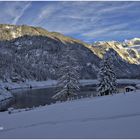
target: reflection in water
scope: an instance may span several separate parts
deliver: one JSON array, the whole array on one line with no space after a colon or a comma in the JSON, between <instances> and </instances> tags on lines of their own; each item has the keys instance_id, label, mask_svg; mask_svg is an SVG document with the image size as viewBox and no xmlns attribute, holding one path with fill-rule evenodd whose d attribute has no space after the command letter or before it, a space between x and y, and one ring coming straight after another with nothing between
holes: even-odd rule
<instances>
[{"instance_id":1,"label":"reflection in water","mask_svg":"<svg viewBox=\"0 0 140 140\"><path fill-rule=\"evenodd\" d=\"M12 105L12 107L17 109L18 108L25 108L29 107L29 108L33 107L37 107L37 106L49 104L54 103L57 101L51 98L55 93L56 95L56 93L58 89L56 88L46 88L44 89L33 89L25 90L13 91L13 94L15 98L15 100ZM83 96L82 97L90 96L92 96L90 95L95 96L96 92L96 91L95 87L89 86L85 87L81 87L81 88L78 95L79 97Z\"/></svg>"},{"instance_id":2,"label":"reflection in water","mask_svg":"<svg viewBox=\"0 0 140 140\"><path fill-rule=\"evenodd\" d=\"M55 102L53 99L50 98L55 94L55 90L50 88L46 88L48 89L33 89L21 91L15 91L13 94L15 98L15 100L12 106L14 108L20 108L35 107L37 106L49 104Z\"/></svg>"},{"instance_id":3,"label":"reflection in water","mask_svg":"<svg viewBox=\"0 0 140 140\"><path fill-rule=\"evenodd\" d=\"M25 90L13 91L13 95L15 96L15 100L12 105L12 107L17 109L18 108L27 108L36 107L42 105L42 106L48 104L48 105L52 103L54 103L57 101L51 98L58 90L58 88L56 88L52 87L54 88L37 89L31 89ZM94 85L89 85L81 87L80 86L80 91L78 93L78 98L82 96L83 97L96 96L96 86ZM119 92L125 92L123 91L125 86L125 85L119 85L118 88Z\"/></svg>"}]
</instances>

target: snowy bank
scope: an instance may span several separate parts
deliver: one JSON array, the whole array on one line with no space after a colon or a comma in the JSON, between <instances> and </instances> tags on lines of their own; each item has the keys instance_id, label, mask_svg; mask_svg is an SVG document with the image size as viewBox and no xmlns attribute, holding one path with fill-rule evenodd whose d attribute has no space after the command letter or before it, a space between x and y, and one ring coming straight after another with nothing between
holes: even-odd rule
<instances>
[{"instance_id":1,"label":"snowy bank","mask_svg":"<svg viewBox=\"0 0 140 140\"><path fill-rule=\"evenodd\" d=\"M4 89L0 89L0 111L5 110L9 105L11 101L13 96L12 95L10 92Z\"/></svg>"},{"instance_id":2,"label":"snowy bank","mask_svg":"<svg viewBox=\"0 0 140 140\"><path fill-rule=\"evenodd\" d=\"M8 89L9 90L21 89L34 88L38 88L51 87L55 86L57 82L56 80L49 80L45 81L30 81L15 83L17 82L0 82L1 87L4 88Z\"/></svg>"},{"instance_id":3,"label":"snowy bank","mask_svg":"<svg viewBox=\"0 0 140 140\"><path fill-rule=\"evenodd\" d=\"M120 84L140 84L140 79L117 79L117 83ZM86 80L80 80L81 85L91 85L94 84L92 85L97 85L98 81L95 79L86 79L88 80L84 79Z\"/></svg>"},{"instance_id":4,"label":"snowy bank","mask_svg":"<svg viewBox=\"0 0 140 140\"><path fill-rule=\"evenodd\" d=\"M4 88L11 90L19 89L23 89L34 88L32 89L39 88L55 87L56 87L57 81L55 80L49 80L45 81L29 81L16 83L12 82L6 83L8 82L3 83L5 82L0 82L1 87ZM118 79L117 82L119 84L140 84L140 79ZM90 85L94 85L96 86L98 82L96 79L86 79L84 80L80 80L81 87L82 86Z\"/></svg>"},{"instance_id":5,"label":"snowy bank","mask_svg":"<svg viewBox=\"0 0 140 140\"><path fill-rule=\"evenodd\" d=\"M119 94L108 96L100 97L71 101L60 103L55 104L48 106L41 107L31 111L26 111L18 113L10 114L7 112L0 113L0 125L2 129L0 131L0 138L35 138L33 139L40 138L38 139L45 138L75 138L81 138L79 139L87 138L85 139L92 138L115 138L113 139L122 138L120 139L127 138L132 138L130 139L140 138L140 132L139 134L140 126L140 112L139 108L140 104L140 90L135 92L131 92L126 94Z\"/></svg>"}]
</instances>

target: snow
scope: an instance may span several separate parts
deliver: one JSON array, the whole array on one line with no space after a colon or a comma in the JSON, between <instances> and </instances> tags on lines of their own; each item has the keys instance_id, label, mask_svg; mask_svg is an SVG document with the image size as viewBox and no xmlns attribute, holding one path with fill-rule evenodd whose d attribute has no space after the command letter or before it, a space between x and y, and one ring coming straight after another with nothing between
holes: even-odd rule
<instances>
[{"instance_id":1,"label":"snow","mask_svg":"<svg viewBox=\"0 0 140 140\"><path fill-rule=\"evenodd\" d=\"M140 88L140 84L137 84L136 86L139 90Z\"/></svg>"},{"instance_id":2,"label":"snow","mask_svg":"<svg viewBox=\"0 0 140 140\"><path fill-rule=\"evenodd\" d=\"M116 75L114 71L113 62L112 50L111 52L110 48L107 53L104 56L100 64L100 68L97 75L99 83L97 87L97 91L101 94L99 95L103 95L112 94L114 92L116 92Z\"/></svg>"},{"instance_id":3,"label":"snow","mask_svg":"<svg viewBox=\"0 0 140 140\"><path fill-rule=\"evenodd\" d=\"M126 86L125 89L128 88L135 90L136 88L132 86Z\"/></svg>"},{"instance_id":4,"label":"snow","mask_svg":"<svg viewBox=\"0 0 140 140\"><path fill-rule=\"evenodd\" d=\"M13 27L8 25L4 27L7 29L13 29Z\"/></svg>"},{"instance_id":5,"label":"snow","mask_svg":"<svg viewBox=\"0 0 140 140\"><path fill-rule=\"evenodd\" d=\"M118 78L117 83L122 84L140 84L140 79L119 79Z\"/></svg>"},{"instance_id":6,"label":"snow","mask_svg":"<svg viewBox=\"0 0 140 140\"><path fill-rule=\"evenodd\" d=\"M6 109L9 104L12 98L13 97L11 93L4 89L0 89L0 111L5 109L5 107Z\"/></svg>"},{"instance_id":7,"label":"snow","mask_svg":"<svg viewBox=\"0 0 140 140\"><path fill-rule=\"evenodd\" d=\"M57 83L57 81L55 80L48 80L46 81L30 81L15 83L17 82L13 83L15 82L0 82L0 88L1 88L5 89L3 88L8 87L8 89L12 90L21 89L26 89L30 88L30 86L34 89L44 88L51 87L55 87ZM140 79L117 79L117 83L122 84L140 84ZM81 83L79 84L83 86L90 85L97 85L98 81L95 79L85 79L78 81Z\"/></svg>"},{"instance_id":8,"label":"snow","mask_svg":"<svg viewBox=\"0 0 140 140\"><path fill-rule=\"evenodd\" d=\"M120 84L140 84L140 79L117 79L117 83ZM84 79L86 80L80 80L80 83L83 85L89 85L94 84L95 85L99 82L95 79L86 79L88 80Z\"/></svg>"},{"instance_id":9,"label":"snow","mask_svg":"<svg viewBox=\"0 0 140 140\"><path fill-rule=\"evenodd\" d=\"M0 101L7 99L12 97L11 93L7 91L4 89L0 89Z\"/></svg>"},{"instance_id":10,"label":"snow","mask_svg":"<svg viewBox=\"0 0 140 140\"><path fill-rule=\"evenodd\" d=\"M74 93L80 89L79 86L79 74L80 66L78 66L78 63L76 57L75 59L75 55L76 55L74 51L67 47L66 50L66 52L64 52L63 57L62 55L64 61L61 62L58 67L59 67L58 74L59 72L58 84L56 84L60 87L61 87L59 91L52 97L55 99L67 99L72 96L76 95L76 93Z\"/></svg>"},{"instance_id":11,"label":"snow","mask_svg":"<svg viewBox=\"0 0 140 140\"><path fill-rule=\"evenodd\" d=\"M14 39L15 37L16 39L17 35L14 30L13 32L12 30L11 34Z\"/></svg>"},{"instance_id":12,"label":"snow","mask_svg":"<svg viewBox=\"0 0 140 140\"><path fill-rule=\"evenodd\" d=\"M14 44L17 46L20 44L19 40L18 42L17 40Z\"/></svg>"},{"instance_id":13,"label":"snow","mask_svg":"<svg viewBox=\"0 0 140 140\"><path fill-rule=\"evenodd\" d=\"M45 81L30 81L15 83L17 82L7 82L3 83L5 82L0 82L1 89L2 88L9 87L7 88L11 90L20 89L26 89L31 87L35 89L35 88L52 87L56 85L57 81L55 80L49 80Z\"/></svg>"},{"instance_id":14,"label":"snow","mask_svg":"<svg viewBox=\"0 0 140 140\"><path fill-rule=\"evenodd\" d=\"M140 132L139 134L140 126L140 110L139 108L140 104L139 99L140 101L140 90L135 92L130 92L126 94L118 94L101 97L83 99L79 100L63 102L64 103L59 103L48 106L41 107L30 111L24 111L19 113L11 114L7 112L0 113L0 125L3 129L0 130L0 138L59 138L89 138L140 138Z\"/></svg>"}]
</instances>

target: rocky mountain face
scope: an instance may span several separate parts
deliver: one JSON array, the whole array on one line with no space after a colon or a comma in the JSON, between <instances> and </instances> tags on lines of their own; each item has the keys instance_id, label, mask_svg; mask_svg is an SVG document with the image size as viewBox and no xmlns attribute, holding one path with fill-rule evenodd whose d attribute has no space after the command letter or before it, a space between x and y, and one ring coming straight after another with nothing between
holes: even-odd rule
<instances>
[{"instance_id":1,"label":"rocky mountain face","mask_svg":"<svg viewBox=\"0 0 140 140\"><path fill-rule=\"evenodd\" d=\"M130 55L131 56L134 58L135 58L139 61L137 62L140 62L140 38L136 38L129 40L125 40L125 44L124 42L125 46L125 48L126 48Z\"/></svg>"},{"instance_id":2,"label":"rocky mountain face","mask_svg":"<svg viewBox=\"0 0 140 140\"><path fill-rule=\"evenodd\" d=\"M107 50L111 48L125 61L131 64L140 64L140 51L139 53L138 49L140 46L140 42L138 43L137 44L137 45L133 42L125 41L125 42L109 41L106 42L104 41L100 42L97 42L92 45L92 48L93 52L101 58L102 58L104 54ZM135 47L137 46L137 50Z\"/></svg>"},{"instance_id":3,"label":"rocky mountain face","mask_svg":"<svg viewBox=\"0 0 140 140\"><path fill-rule=\"evenodd\" d=\"M68 46L75 51L75 55L71 57L77 58L79 64L80 70L80 79L91 79L96 78L99 67L99 63L102 58L103 54L110 48L112 49L112 52L114 64L114 68L117 74L117 78L140 78L140 64L139 53L136 49L132 51L130 43L124 42L123 43L111 41L112 42L97 42L91 45L83 42L63 35L59 33L53 32L49 32L42 28L38 27L34 27L23 25L22 26L8 25L2 24L4 25L0 25L0 79L4 81L8 81L24 80L28 79L33 80L38 80L57 79L59 74L58 73L59 65L63 60L63 55L65 51L66 46Z\"/></svg>"},{"instance_id":4,"label":"rocky mountain face","mask_svg":"<svg viewBox=\"0 0 140 140\"><path fill-rule=\"evenodd\" d=\"M130 40L125 40L124 42L126 46L131 46L129 47L136 46L140 46L140 38L134 38Z\"/></svg>"}]
</instances>

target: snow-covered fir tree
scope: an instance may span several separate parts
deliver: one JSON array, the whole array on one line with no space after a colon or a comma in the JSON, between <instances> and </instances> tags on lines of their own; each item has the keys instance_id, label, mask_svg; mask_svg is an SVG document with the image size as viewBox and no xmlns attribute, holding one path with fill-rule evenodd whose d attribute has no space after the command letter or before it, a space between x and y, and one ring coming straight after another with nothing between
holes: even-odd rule
<instances>
[{"instance_id":1,"label":"snow-covered fir tree","mask_svg":"<svg viewBox=\"0 0 140 140\"><path fill-rule=\"evenodd\" d=\"M63 54L61 61L62 60L59 65L59 68L58 73L59 71L58 87L60 87L60 89L57 93L57 94L52 97L54 99L58 99L67 100L67 99L72 97L76 95L77 95L77 91L79 90L79 72L80 68L76 58L76 54L75 54L74 50L73 50L68 47L67 47Z\"/></svg>"},{"instance_id":2,"label":"snow-covered fir tree","mask_svg":"<svg viewBox=\"0 0 140 140\"><path fill-rule=\"evenodd\" d=\"M100 64L100 69L98 73L98 79L99 85L98 83L97 89L98 93L102 96L104 95L108 95L111 94L116 93L116 76L114 71L112 57L111 50L110 50L104 55L103 59Z\"/></svg>"}]
</instances>

